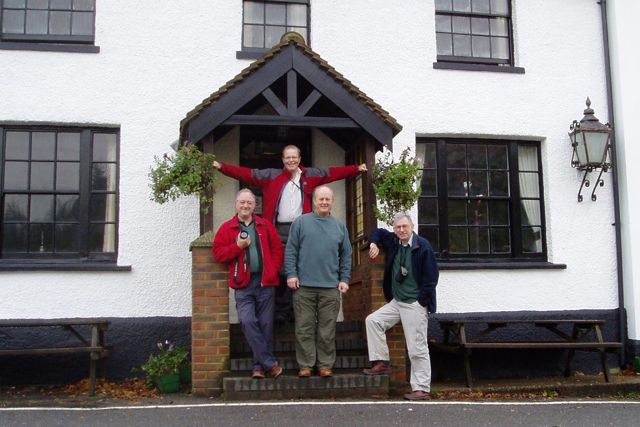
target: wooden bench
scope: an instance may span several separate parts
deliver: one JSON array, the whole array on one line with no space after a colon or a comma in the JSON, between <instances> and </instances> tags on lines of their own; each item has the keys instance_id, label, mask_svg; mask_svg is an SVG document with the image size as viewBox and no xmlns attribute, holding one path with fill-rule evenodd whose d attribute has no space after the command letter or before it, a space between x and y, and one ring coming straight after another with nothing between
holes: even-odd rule
<instances>
[{"instance_id":1,"label":"wooden bench","mask_svg":"<svg viewBox=\"0 0 640 427\"><path fill-rule=\"evenodd\" d=\"M59 346L55 345L38 348L15 348L7 349L5 343L0 339L0 356L38 355L84 353L90 353L90 370L89 395L94 395L95 389L97 364L102 365L105 358L109 355L110 347L106 345L104 334L109 326L110 322L104 319L15 319L13 320L0 320L0 330L14 328L61 328L77 338L81 345L73 346ZM90 330L90 336L86 337L81 332L81 328Z\"/></svg>"},{"instance_id":2,"label":"wooden bench","mask_svg":"<svg viewBox=\"0 0 640 427\"><path fill-rule=\"evenodd\" d=\"M572 362L576 351L599 351L605 381L609 382L609 374L606 359L607 351L616 351L623 346L618 342L604 342L601 327L605 322L604 320L565 319L539 320L514 319L498 320L481 320L443 319L438 321L444 332L443 343L438 346L447 349L462 352L464 357L464 367L467 386L472 388L471 363L471 355L472 349L560 349L569 350L564 372L565 377L570 375ZM545 340L517 340L509 341L501 340L495 336L494 331L518 325L528 325L546 329L552 333L552 338ZM480 330L471 334L468 326L478 326ZM559 328L564 325L572 330L570 334Z\"/></svg>"}]
</instances>

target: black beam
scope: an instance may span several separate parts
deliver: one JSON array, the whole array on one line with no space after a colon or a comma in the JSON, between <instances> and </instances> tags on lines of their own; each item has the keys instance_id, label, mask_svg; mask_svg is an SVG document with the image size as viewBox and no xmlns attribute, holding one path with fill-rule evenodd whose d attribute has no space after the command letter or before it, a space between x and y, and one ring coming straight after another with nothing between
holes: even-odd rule
<instances>
[{"instance_id":1,"label":"black beam","mask_svg":"<svg viewBox=\"0 0 640 427\"><path fill-rule=\"evenodd\" d=\"M233 115L221 124L228 126L249 125L294 126L321 127L322 128L359 128L358 124L348 118L326 117L308 117L286 116L245 115Z\"/></svg>"}]
</instances>

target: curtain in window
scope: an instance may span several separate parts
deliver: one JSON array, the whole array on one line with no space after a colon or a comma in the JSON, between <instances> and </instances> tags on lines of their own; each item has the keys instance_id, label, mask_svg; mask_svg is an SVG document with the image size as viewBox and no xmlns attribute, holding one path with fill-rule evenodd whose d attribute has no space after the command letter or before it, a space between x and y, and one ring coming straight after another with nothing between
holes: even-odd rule
<instances>
[{"instance_id":1,"label":"curtain in window","mask_svg":"<svg viewBox=\"0 0 640 427\"><path fill-rule=\"evenodd\" d=\"M520 146L518 149L519 179L519 184L521 200L522 231L523 251L537 253L542 252L541 229L540 195L538 183L538 178L537 147L531 146Z\"/></svg>"}]
</instances>

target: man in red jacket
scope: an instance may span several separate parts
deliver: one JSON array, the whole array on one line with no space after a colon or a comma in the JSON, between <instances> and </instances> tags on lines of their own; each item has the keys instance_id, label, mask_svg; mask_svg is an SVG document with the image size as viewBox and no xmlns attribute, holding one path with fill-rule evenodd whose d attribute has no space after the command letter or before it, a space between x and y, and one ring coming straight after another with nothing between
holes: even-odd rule
<instances>
[{"instance_id":1,"label":"man in red jacket","mask_svg":"<svg viewBox=\"0 0 640 427\"><path fill-rule=\"evenodd\" d=\"M301 165L301 151L296 145L288 145L283 149L282 158L284 169L253 169L214 161L214 166L225 175L259 187L263 193L263 203L262 216L267 220L275 224L283 244L286 244L292 222L303 213L310 213L313 192L318 186L339 180L352 177L368 170L366 164L324 168L307 168ZM276 321L283 321L290 320L292 316L292 305L291 294L286 285L286 281L283 277L276 296Z\"/></svg>"},{"instance_id":2,"label":"man in red jacket","mask_svg":"<svg viewBox=\"0 0 640 427\"><path fill-rule=\"evenodd\" d=\"M213 240L212 250L214 259L220 263L229 263L229 286L235 290L236 307L244 335L253 353L253 364L252 377L257 379L265 377L265 372L275 379L284 371L275 358L272 349L274 310L274 291L279 283L279 271L283 262L283 247L276 230L273 224L254 214L256 203L255 195L248 189L242 189L237 195L235 203L236 216L221 225Z\"/></svg>"}]
</instances>

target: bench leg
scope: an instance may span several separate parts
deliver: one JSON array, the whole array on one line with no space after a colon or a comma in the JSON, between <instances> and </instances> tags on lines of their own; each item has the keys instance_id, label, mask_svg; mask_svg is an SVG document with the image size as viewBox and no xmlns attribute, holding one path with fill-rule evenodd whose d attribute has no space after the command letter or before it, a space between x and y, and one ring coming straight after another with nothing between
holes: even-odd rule
<instances>
[{"instance_id":1,"label":"bench leg","mask_svg":"<svg viewBox=\"0 0 640 427\"><path fill-rule=\"evenodd\" d=\"M609 383L609 372L606 360L606 350L604 347L600 347L599 349L602 367L604 375L605 381ZM597 340L601 343L604 341L600 327L598 324L594 325L594 330Z\"/></svg>"},{"instance_id":2,"label":"bench leg","mask_svg":"<svg viewBox=\"0 0 640 427\"><path fill-rule=\"evenodd\" d=\"M464 349L464 366L466 379L466 383L468 388L472 388L473 386L471 371L470 363L471 351L470 349Z\"/></svg>"}]
</instances>

